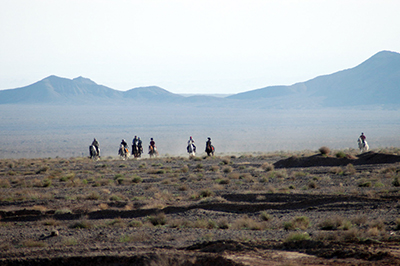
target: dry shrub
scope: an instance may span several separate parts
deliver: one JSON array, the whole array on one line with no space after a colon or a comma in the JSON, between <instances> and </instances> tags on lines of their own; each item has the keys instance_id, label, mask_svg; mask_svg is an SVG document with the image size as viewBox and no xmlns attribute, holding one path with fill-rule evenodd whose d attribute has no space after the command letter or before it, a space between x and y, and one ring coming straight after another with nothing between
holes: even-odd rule
<instances>
[{"instance_id":1,"label":"dry shrub","mask_svg":"<svg viewBox=\"0 0 400 266\"><path fill-rule=\"evenodd\" d=\"M353 165L354 164L348 164L345 169L344 174L347 175L352 175L356 174L356 170Z\"/></svg>"},{"instance_id":2,"label":"dry shrub","mask_svg":"<svg viewBox=\"0 0 400 266\"><path fill-rule=\"evenodd\" d=\"M366 215L359 215L357 216L352 218L351 221L353 223L358 226L360 226L366 223L368 219Z\"/></svg>"},{"instance_id":3,"label":"dry shrub","mask_svg":"<svg viewBox=\"0 0 400 266\"><path fill-rule=\"evenodd\" d=\"M26 239L21 242L21 246L26 247L47 247L47 243L39 241L38 241L31 239Z\"/></svg>"},{"instance_id":4,"label":"dry shrub","mask_svg":"<svg viewBox=\"0 0 400 266\"><path fill-rule=\"evenodd\" d=\"M146 219L149 221L155 226L160 225L165 225L167 221L166 219L166 215L162 212L160 213L159 213L153 216L150 216Z\"/></svg>"},{"instance_id":5,"label":"dry shrub","mask_svg":"<svg viewBox=\"0 0 400 266\"><path fill-rule=\"evenodd\" d=\"M362 232L359 229L355 228L351 228L351 229L344 232L341 237L342 241L351 242L358 242L359 238L362 236Z\"/></svg>"},{"instance_id":6,"label":"dry shrub","mask_svg":"<svg viewBox=\"0 0 400 266\"><path fill-rule=\"evenodd\" d=\"M130 222L129 222L128 226L131 227L142 227L143 225L143 224L140 220L136 220L134 219Z\"/></svg>"},{"instance_id":7,"label":"dry shrub","mask_svg":"<svg viewBox=\"0 0 400 266\"><path fill-rule=\"evenodd\" d=\"M329 155L330 151L330 149L328 147L324 146L323 146L319 148L319 152L323 155Z\"/></svg>"},{"instance_id":8,"label":"dry shrub","mask_svg":"<svg viewBox=\"0 0 400 266\"><path fill-rule=\"evenodd\" d=\"M309 218L305 216L304 216L295 217L295 218L289 222L285 222L284 225L284 229L287 230L294 230L298 228L302 230L304 230L308 228L310 224Z\"/></svg>"},{"instance_id":9,"label":"dry shrub","mask_svg":"<svg viewBox=\"0 0 400 266\"><path fill-rule=\"evenodd\" d=\"M183 173L187 173L189 171L189 167L186 165L185 165L181 168L181 172Z\"/></svg>"},{"instance_id":10,"label":"dry shrub","mask_svg":"<svg viewBox=\"0 0 400 266\"><path fill-rule=\"evenodd\" d=\"M261 167L264 171L270 171L274 170L274 165L267 162L266 162L262 164Z\"/></svg>"},{"instance_id":11,"label":"dry shrub","mask_svg":"<svg viewBox=\"0 0 400 266\"><path fill-rule=\"evenodd\" d=\"M371 221L369 225L370 228L375 228L379 230L379 231L383 231L385 227L384 222L382 219L377 219L372 221Z\"/></svg>"},{"instance_id":12,"label":"dry shrub","mask_svg":"<svg viewBox=\"0 0 400 266\"><path fill-rule=\"evenodd\" d=\"M210 167L210 171L217 172L219 171L219 166L217 165L213 165Z\"/></svg>"},{"instance_id":13,"label":"dry shrub","mask_svg":"<svg viewBox=\"0 0 400 266\"><path fill-rule=\"evenodd\" d=\"M320 223L319 226L321 230L348 230L353 227L353 226L350 220L348 220L340 216L335 216L333 217L328 219Z\"/></svg>"},{"instance_id":14,"label":"dry shrub","mask_svg":"<svg viewBox=\"0 0 400 266\"><path fill-rule=\"evenodd\" d=\"M344 172L342 168L340 167L331 167L329 170L330 173L337 175L343 175Z\"/></svg>"},{"instance_id":15,"label":"dry shrub","mask_svg":"<svg viewBox=\"0 0 400 266\"><path fill-rule=\"evenodd\" d=\"M62 244L64 246L74 246L78 245L78 241L75 238L71 237L69 238L63 239Z\"/></svg>"},{"instance_id":16,"label":"dry shrub","mask_svg":"<svg viewBox=\"0 0 400 266\"><path fill-rule=\"evenodd\" d=\"M76 229L88 229L92 227L92 223L85 219L84 219L80 221L78 221L70 225L69 228Z\"/></svg>"},{"instance_id":17,"label":"dry shrub","mask_svg":"<svg viewBox=\"0 0 400 266\"><path fill-rule=\"evenodd\" d=\"M178 189L180 191L186 191L190 188L185 184L181 185Z\"/></svg>"},{"instance_id":18,"label":"dry shrub","mask_svg":"<svg viewBox=\"0 0 400 266\"><path fill-rule=\"evenodd\" d=\"M189 220L181 218L177 219L173 219L169 221L168 225L172 228L193 228L194 226L193 222L192 222Z\"/></svg>"},{"instance_id":19,"label":"dry shrub","mask_svg":"<svg viewBox=\"0 0 400 266\"><path fill-rule=\"evenodd\" d=\"M335 232L336 233L330 232L324 232L318 231L318 233L317 231L313 237L314 240L319 241L338 241L339 239L339 235Z\"/></svg>"},{"instance_id":20,"label":"dry shrub","mask_svg":"<svg viewBox=\"0 0 400 266\"><path fill-rule=\"evenodd\" d=\"M101 210L107 210L109 208L108 204L104 203L101 203L98 205Z\"/></svg>"},{"instance_id":21,"label":"dry shrub","mask_svg":"<svg viewBox=\"0 0 400 266\"><path fill-rule=\"evenodd\" d=\"M223 172L226 173L231 173L232 171L232 167L228 166L227 166L223 168Z\"/></svg>"},{"instance_id":22,"label":"dry shrub","mask_svg":"<svg viewBox=\"0 0 400 266\"><path fill-rule=\"evenodd\" d=\"M229 220L226 218L224 217L217 220L217 225L219 229L229 229L230 227Z\"/></svg>"},{"instance_id":23,"label":"dry shrub","mask_svg":"<svg viewBox=\"0 0 400 266\"><path fill-rule=\"evenodd\" d=\"M209 197L213 195L214 194L211 190L207 189L203 190L200 192L200 197Z\"/></svg>"},{"instance_id":24,"label":"dry shrub","mask_svg":"<svg viewBox=\"0 0 400 266\"><path fill-rule=\"evenodd\" d=\"M126 226L126 224L124 220L119 217L111 221L106 223L106 225L111 226L117 227L121 227L121 228Z\"/></svg>"},{"instance_id":25,"label":"dry shrub","mask_svg":"<svg viewBox=\"0 0 400 266\"><path fill-rule=\"evenodd\" d=\"M222 159L221 164L226 165L230 164L231 162L230 158L228 157L224 158L223 157L223 161Z\"/></svg>"},{"instance_id":26,"label":"dry shrub","mask_svg":"<svg viewBox=\"0 0 400 266\"><path fill-rule=\"evenodd\" d=\"M266 221L270 221L272 219L271 215L264 211L260 213L260 216L261 220Z\"/></svg>"},{"instance_id":27,"label":"dry shrub","mask_svg":"<svg viewBox=\"0 0 400 266\"><path fill-rule=\"evenodd\" d=\"M52 218L50 218L42 220L42 224L46 226L58 226L60 225L60 221L56 220Z\"/></svg>"},{"instance_id":28,"label":"dry shrub","mask_svg":"<svg viewBox=\"0 0 400 266\"><path fill-rule=\"evenodd\" d=\"M317 188L317 183L314 181L310 181L308 184L308 188L313 189Z\"/></svg>"},{"instance_id":29,"label":"dry shrub","mask_svg":"<svg viewBox=\"0 0 400 266\"><path fill-rule=\"evenodd\" d=\"M100 198L100 194L95 191L93 192L92 192L88 195L86 197L87 200L99 200Z\"/></svg>"},{"instance_id":30,"label":"dry shrub","mask_svg":"<svg viewBox=\"0 0 400 266\"><path fill-rule=\"evenodd\" d=\"M134 242L140 242L145 241L151 239L151 236L144 232L140 232L130 235L123 235L119 240L119 242L123 243Z\"/></svg>"},{"instance_id":31,"label":"dry shrub","mask_svg":"<svg viewBox=\"0 0 400 266\"><path fill-rule=\"evenodd\" d=\"M311 239L310 235L306 232L292 232L294 233L290 233L284 241L286 243L291 242L295 242L307 240L311 240Z\"/></svg>"},{"instance_id":32,"label":"dry shrub","mask_svg":"<svg viewBox=\"0 0 400 266\"><path fill-rule=\"evenodd\" d=\"M219 228L216 222L211 219L206 220L204 219L197 219L193 226L196 228L213 229Z\"/></svg>"},{"instance_id":33,"label":"dry shrub","mask_svg":"<svg viewBox=\"0 0 400 266\"><path fill-rule=\"evenodd\" d=\"M232 224L231 228L234 229L241 230L239 229L254 230L261 230L266 228L265 224L261 222L258 222L254 220L246 215L243 215L245 216L236 219Z\"/></svg>"}]
</instances>

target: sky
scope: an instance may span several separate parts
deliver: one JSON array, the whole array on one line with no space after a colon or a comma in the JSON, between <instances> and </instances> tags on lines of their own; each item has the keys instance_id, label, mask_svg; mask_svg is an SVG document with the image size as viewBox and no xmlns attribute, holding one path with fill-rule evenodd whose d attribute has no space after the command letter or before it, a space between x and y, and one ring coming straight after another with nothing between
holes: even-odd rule
<instances>
[{"instance_id":1,"label":"sky","mask_svg":"<svg viewBox=\"0 0 400 266\"><path fill-rule=\"evenodd\" d=\"M0 89L8 89L26 86L51 75L72 79L81 76L88 78L99 84L123 91L138 87L155 85L174 93L203 94L232 94L274 85L289 85L323 75L354 67L380 51L385 50L400 52L400 0L205 0L56 0L0 0Z\"/></svg>"}]
</instances>

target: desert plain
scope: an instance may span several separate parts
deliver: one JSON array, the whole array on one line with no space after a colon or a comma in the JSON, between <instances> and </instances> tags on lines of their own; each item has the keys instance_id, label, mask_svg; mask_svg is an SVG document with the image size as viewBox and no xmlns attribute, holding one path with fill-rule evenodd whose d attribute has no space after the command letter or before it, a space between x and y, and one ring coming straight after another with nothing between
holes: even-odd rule
<instances>
[{"instance_id":1,"label":"desert plain","mask_svg":"<svg viewBox=\"0 0 400 266\"><path fill-rule=\"evenodd\" d=\"M318 151L254 153L208 156L201 154L194 157L185 156L150 158L145 154L139 159L130 158L126 160L110 156L96 160L85 157L17 159L0 159L0 265L268 265L400 265L400 202L400 151L395 148L374 150L361 154L356 150L328 150L322 148Z\"/></svg>"}]
</instances>

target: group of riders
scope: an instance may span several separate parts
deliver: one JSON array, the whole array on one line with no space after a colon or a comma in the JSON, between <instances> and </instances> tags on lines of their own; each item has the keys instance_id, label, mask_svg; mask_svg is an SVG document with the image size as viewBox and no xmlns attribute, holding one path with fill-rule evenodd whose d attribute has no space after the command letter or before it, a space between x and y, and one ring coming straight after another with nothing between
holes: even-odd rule
<instances>
[{"instance_id":1,"label":"group of riders","mask_svg":"<svg viewBox=\"0 0 400 266\"><path fill-rule=\"evenodd\" d=\"M142 141L140 137L134 136L132 143L132 153L135 158L139 158L143 152ZM96 157L100 157L100 146L98 142L95 137L89 149L90 153L90 158ZM118 153L121 156L126 158L130 156L127 142L123 139L122 139ZM367 151L369 148L364 133L361 134L358 140L359 144L360 151ZM193 157L196 151L196 147L194 139L190 136L187 147L187 152ZM209 136L206 142L205 152L209 155L207 156L214 155L215 149L211 142L211 138ZM153 138L151 138L149 145L149 153L150 157L158 155L157 149Z\"/></svg>"},{"instance_id":2,"label":"group of riders","mask_svg":"<svg viewBox=\"0 0 400 266\"><path fill-rule=\"evenodd\" d=\"M132 155L136 158L140 158L143 152L142 141L140 137L134 136L132 143ZM98 141L95 137L89 149L91 159L95 157L100 158L100 146ZM123 138L122 140L117 154L121 156L126 158L130 156L129 148L128 147L128 143ZM157 156L158 153L155 142L151 137L149 145L149 153L150 157ZM205 150L208 156L214 155L215 148L211 143L211 139L209 136L206 144L206 148ZM194 154L196 151L196 147L194 143L194 140L191 135L188 142L187 150L189 154Z\"/></svg>"}]
</instances>

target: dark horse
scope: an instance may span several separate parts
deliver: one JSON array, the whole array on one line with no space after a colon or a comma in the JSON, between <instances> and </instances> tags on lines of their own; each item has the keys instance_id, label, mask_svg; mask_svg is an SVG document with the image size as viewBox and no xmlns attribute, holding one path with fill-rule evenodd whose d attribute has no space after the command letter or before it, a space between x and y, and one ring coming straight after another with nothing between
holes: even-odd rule
<instances>
[{"instance_id":1,"label":"dark horse","mask_svg":"<svg viewBox=\"0 0 400 266\"><path fill-rule=\"evenodd\" d=\"M206 148L205 150L208 156L212 155L213 156L214 156L215 150L214 146L210 144L207 144Z\"/></svg>"},{"instance_id":2,"label":"dark horse","mask_svg":"<svg viewBox=\"0 0 400 266\"><path fill-rule=\"evenodd\" d=\"M135 158L139 158L141 157L142 149L137 145L132 145L132 154L133 154Z\"/></svg>"},{"instance_id":3,"label":"dark horse","mask_svg":"<svg viewBox=\"0 0 400 266\"><path fill-rule=\"evenodd\" d=\"M100 157L99 153L100 153L100 147L99 149L98 147L99 151L98 153L95 146L94 145L90 145L89 148L90 158L93 159L98 160Z\"/></svg>"}]
</instances>

